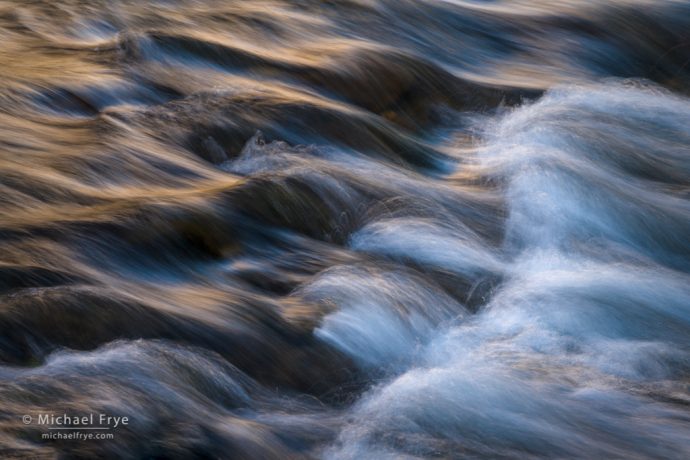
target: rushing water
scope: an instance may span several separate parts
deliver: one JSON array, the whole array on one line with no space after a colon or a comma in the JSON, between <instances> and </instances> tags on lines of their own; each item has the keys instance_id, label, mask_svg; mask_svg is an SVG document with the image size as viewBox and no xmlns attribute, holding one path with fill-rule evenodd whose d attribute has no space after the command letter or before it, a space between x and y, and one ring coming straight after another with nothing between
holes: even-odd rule
<instances>
[{"instance_id":1,"label":"rushing water","mask_svg":"<svg viewBox=\"0 0 690 460\"><path fill-rule=\"evenodd\" d=\"M215 1L12 0L0 4L0 456L26 458L471 458L689 458L690 445L690 4L685 1L233 0ZM34 422L39 413L128 416L131 423L113 429L114 439L93 441L42 439L47 428Z\"/></svg>"}]
</instances>

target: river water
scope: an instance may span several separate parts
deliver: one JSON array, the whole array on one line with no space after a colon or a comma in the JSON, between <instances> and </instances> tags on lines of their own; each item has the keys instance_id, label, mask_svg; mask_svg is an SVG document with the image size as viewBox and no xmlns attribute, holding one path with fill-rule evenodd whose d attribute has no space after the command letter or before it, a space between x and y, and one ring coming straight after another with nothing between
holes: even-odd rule
<instances>
[{"instance_id":1,"label":"river water","mask_svg":"<svg viewBox=\"0 0 690 460\"><path fill-rule=\"evenodd\" d=\"M690 4L685 1L353 0L157 1L1 1L0 10L0 456L19 458L322 458L326 459L481 458L686 458L690 457ZM100 414L130 419L107 440L45 439L37 417L46 413L71 416Z\"/></svg>"}]
</instances>

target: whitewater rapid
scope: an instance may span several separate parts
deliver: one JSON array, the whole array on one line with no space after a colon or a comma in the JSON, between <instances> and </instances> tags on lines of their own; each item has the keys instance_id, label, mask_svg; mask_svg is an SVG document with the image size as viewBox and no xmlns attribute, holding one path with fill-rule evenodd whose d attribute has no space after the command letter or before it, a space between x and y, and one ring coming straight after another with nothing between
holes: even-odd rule
<instances>
[{"instance_id":1,"label":"whitewater rapid","mask_svg":"<svg viewBox=\"0 0 690 460\"><path fill-rule=\"evenodd\" d=\"M477 150L478 167L499 184L508 208L504 244L480 258L471 257L478 249L470 234L456 237L443 229L443 221L410 223L427 226L411 235L396 223L384 221L386 238L372 249L395 257L404 243L408 260L445 270L470 271L477 260L486 262L480 268L504 279L476 314L468 317L458 307L442 317L442 302L418 301L416 311L405 325L390 317L380 321L377 307L383 304L383 291L378 289L366 311L355 311L348 331L337 325L340 312L326 318L320 333L365 364L386 367L392 358L378 349L392 342L389 337L418 337L394 348L415 359L364 395L354 408L354 418L339 435L338 446L327 452L331 458L354 458L370 455L380 458L400 458L401 452L424 456L437 454L440 442L455 443L458 456L510 456L516 451L529 455L573 458L630 457L670 458L685 455L690 439L687 414L688 330L690 326L690 285L687 273L689 225L687 191L688 157L690 106L687 101L656 88L611 82L601 85L555 88L534 104L524 106L488 124L485 141ZM398 278L419 299L426 288ZM351 278L340 281L344 286L361 285ZM362 343L356 351L347 340ZM430 334L429 323L437 324Z\"/></svg>"},{"instance_id":2,"label":"whitewater rapid","mask_svg":"<svg viewBox=\"0 0 690 460\"><path fill-rule=\"evenodd\" d=\"M68 458L399 459L406 458L686 458L690 456L690 63L690 5L683 1L505 1L367 0L149 1L65 0L50 2L0 2L0 323L0 458ZM112 439L70 440L46 437L48 415L129 420L109 429Z\"/></svg>"}]
</instances>

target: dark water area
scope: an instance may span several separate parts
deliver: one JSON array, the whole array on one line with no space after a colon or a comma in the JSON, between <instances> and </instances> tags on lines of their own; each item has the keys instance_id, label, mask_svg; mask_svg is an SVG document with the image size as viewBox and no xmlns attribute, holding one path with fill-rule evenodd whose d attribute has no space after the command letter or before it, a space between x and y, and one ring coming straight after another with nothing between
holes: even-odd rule
<instances>
[{"instance_id":1,"label":"dark water area","mask_svg":"<svg viewBox=\"0 0 690 460\"><path fill-rule=\"evenodd\" d=\"M366 0L151 1L4 0L0 7L0 458L258 459L569 458L689 458L690 445L690 3L686 1ZM83 440L46 438L40 414L128 417L130 423L108 428L113 439Z\"/></svg>"}]
</instances>

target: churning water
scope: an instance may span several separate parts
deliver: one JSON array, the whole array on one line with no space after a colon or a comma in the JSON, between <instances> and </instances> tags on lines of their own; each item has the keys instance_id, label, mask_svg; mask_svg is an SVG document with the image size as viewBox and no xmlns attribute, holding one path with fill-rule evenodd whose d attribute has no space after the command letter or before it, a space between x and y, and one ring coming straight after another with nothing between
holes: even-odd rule
<instances>
[{"instance_id":1,"label":"churning water","mask_svg":"<svg viewBox=\"0 0 690 460\"><path fill-rule=\"evenodd\" d=\"M5 0L0 9L0 456L27 458L485 458L686 458L690 457L690 6L686 1L583 1L298 0L216 1ZM131 419L107 441L43 439L46 427L22 421L22 415L41 413L80 415L104 413Z\"/></svg>"}]
</instances>

